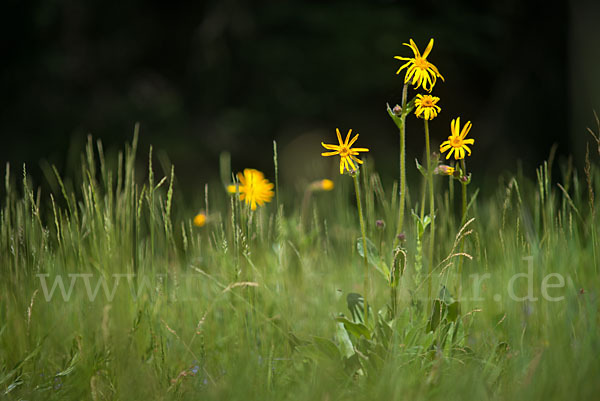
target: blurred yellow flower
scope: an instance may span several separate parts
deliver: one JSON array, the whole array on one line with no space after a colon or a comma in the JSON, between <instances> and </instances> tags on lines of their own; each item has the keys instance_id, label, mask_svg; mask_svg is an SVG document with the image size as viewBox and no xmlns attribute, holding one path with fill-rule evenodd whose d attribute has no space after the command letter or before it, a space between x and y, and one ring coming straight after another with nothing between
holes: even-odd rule
<instances>
[{"instance_id":1,"label":"blurred yellow flower","mask_svg":"<svg viewBox=\"0 0 600 401\"><path fill-rule=\"evenodd\" d=\"M332 180L326 179L324 179L320 181L320 189L321 189L325 191L329 191L333 190L334 186L334 182Z\"/></svg>"},{"instance_id":2,"label":"blurred yellow flower","mask_svg":"<svg viewBox=\"0 0 600 401\"><path fill-rule=\"evenodd\" d=\"M201 212L195 216L193 220L193 224L198 227L203 227L206 223L207 217L205 213Z\"/></svg>"},{"instance_id":3,"label":"blurred yellow flower","mask_svg":"<svg viewBox=\"0 0 600 401\"><path fill-rule=\"evenodd\" d=\"M411 48L414 54L414 58L408 58L397 56L393 58L407 62L400 67L396 73L399 74L402 69L407 68L404 82L408 83L412 80L411 84L414 85L416 84L415 89L417 89L421 86L430 93L436 82L437 77L441 78L444 81L443 77L435 66L427 60L427 58L432 49L434 41L435 40L431 39L422 56L414 41L410 38L410 44L404 43L403 44Z\"/></svg>"},{"instance_id":4,"label":"blurred yellow flower","mask_svg":"<svg viewBox=\"0 0 600 401\"><path fill-rule=\"evenodd\" d=\"M242 172L237 173L237 177L239 181L239 185L229 185L226 190L230 193L235 193L239 191L240 195L240 200L244 200L246 204L250 205L252 210L256 210L257 206L261 206L271 201L274 194L273 190L274 184L270 182L265 178L263 173L257 170L247 168Z\"/></svg>"},{"instance_id":5,"label":"blurred yellow flower","mask_svg":"<svg viewBox=\"0 0 600 401\"><path fill-rule=\"evenodd\" d=\"M358 169L354 162L361 164L364 162L356 157L360 152L367 152L370 150L366 148L350 148L358 138L359 134L357 134L350 140L352 129L349 130L345 141L343 141L339 130L336 127L336 131L339 145L336 145L321 143L324 148L333 151L329 152L323 152L321 156L331 156L338 155L341 157L340 162L340 174L343 174L345 169L350 172Z\"/></svg>"},{"instance_id":6,"label":"blurred yellow flower","mask_svg":"<svg viewBox=\"0 0 600 401\"><path fill-rule=\"evenodd\" d=\"M416 109L414 114L418 117L421 117L427 120L431 120L437 116L441 109L437 104L440 98L434 96L417 94L415 102Z\"/></svg>"},{"instance_id":7,"label":"blurred yellow flower","mask_svg":"<svg viewBox=\"0 0 600 401\"><path fill-rule=\"evenodd\" d=\"M324 179L320 180L314 181L310 183L307 189L310 191L331 191L334 187L334 182L331 180L327 179Z\"/></svg>"},{"instance_id":8,"label":"blurred yellow flower","mask_svg":"<svg viewBox=\"0 0 600 401\"><path fill-rule=\"evenodd\" d=\"M470 121L467 122L461 132L460 127L460 117L452 120L451 125L451 136L449 136L447 141L444 141L440 146L440 152L445 152L450 150L446 157L447 160L452 156L453 152L456 160L464 159L466 150L468 156L471 156L471 150L468 145L474 144L474 139L465 139L472 126Z\"/></svg>"}]
</instances>

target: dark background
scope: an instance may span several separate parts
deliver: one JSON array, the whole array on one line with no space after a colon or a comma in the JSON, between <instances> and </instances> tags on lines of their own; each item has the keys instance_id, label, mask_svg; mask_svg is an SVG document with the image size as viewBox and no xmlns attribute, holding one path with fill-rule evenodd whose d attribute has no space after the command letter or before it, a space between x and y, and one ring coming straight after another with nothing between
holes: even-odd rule
<instances>
[{"instance_id":1,"label":"dark background","mask_svg":"<svg viewBox=\"0 0 600 401\"><path fill-rule=\"evenodd\" d=\"M449 135L449 121L456 116L473 121L474 154L467 161L478 178L497 182L495 175L506 170L515 171L519 158L527 175L535 176L534 168L546 159L553 143L558 143L558 155L580 155L585 151L586 127L593 124L592 110L600 108L598 70L598 6L592 1L533 2L514 0L487 2L429 1L411 2L389 1L350 2L332 1L278 1L248 2L232 0L195 2L78 0L4 0L0 20L2 63L0 69L0 162L19 166L25 161L35 178L42 160L55 164L63 172L78 165L78 155L89 133L103 141L105 149L120 149L132 136L135 121L141 124L140 153L147 153L150 143L161 157L175 163L177 177L185 186L198 187L218 176L219 152L230 151L234 168L255 167L272 176L272 140L278 141L283 183L334 174L337 160L320 158L320 141L335 143L335 127L361 133L357 146L369 147L378 169L388 180L397 177L398 139L396 128L386 114L385 105L400 102L402 76L394 75L400 64L393 55L412 56L411 50L401 44L413 38L422 52L431 36L436 42L430 57L447 81L437 83L433 94L441 98L442 114L430 124L434 149ZM421 156L423 144L422 123L413 118L407 123L408 161Z\"/></svg>"}]
</instances>

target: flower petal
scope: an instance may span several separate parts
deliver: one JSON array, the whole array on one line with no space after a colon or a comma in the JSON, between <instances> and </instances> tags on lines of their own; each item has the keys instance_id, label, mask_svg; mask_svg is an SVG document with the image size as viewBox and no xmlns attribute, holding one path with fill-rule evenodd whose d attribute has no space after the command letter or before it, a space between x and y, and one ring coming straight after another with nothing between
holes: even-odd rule
<instances>
[{"instance_id":1,"label":"flower petal","mask_svg":"<svg viewBox=\"0 0 600 401\"><path fill-rule=\"evenodd\" d=\"M415 55L415 58L420 58L421 56L418 48L412 38L410 40L410 44L409 46L413 51Z\"/></svg>"},{"instance_id":2,"label":"flower petal","mask_svg":"<svg viewBox=\"0 0 600 401\"><path fill-rule=\"evenodd\" d=\"M344 142L344 146L349 147L348 142L350 138L352 132L352 128L351 130L350 128L347 134L346 138Z\"/></svg>"},{"instance_id":3,"label":"flower petal","mask_svg":"<svg viewBox=\"0 0 600 401\"><path fill-rule=\"evenodd\" d=\"M363 164L363 161L357 158L353 155L350 155L350 158L360 164Z\"/></svg>"},{"instance_id":4,"label":"flower petal","mask_svg":"<svg viewBox=\"0 0 600 401\"><path fill-rule=\"evenodd\" d=\"M422 56L422 58L426 59L430 53L433 47L434 41L434 40L435 39L431 38L429 43L424 52Z\"/></svg>"},{"instance_id":5,"label":"flower petal","mask_svg":"<svg viewBox=\"0 0 600 401\"><path fill-rule=\"evenodd\" d=\"M321 141L321 145L326 149L332 150L336 150L338 151L340 150L340 146L331 144L326 144L322 142Z\"/></svg>"},{"instance_id":6,"label":"flower petal","mask_svg":"<svg viewBox=\"0 0 600 401\"><path fill-rule=\"evenodd\" d=\"M352 168L352 170L356 170L357 168L356 166L350 157L349 155L348 157L346 157L347 162Z\"/></svg>"},{"instance_id":7,"label":"flower petal","mask_svg":"<svg viewBox=\"0 0 600 401\"><path fill-rule=\"evenodd\" d=\"M343 144L341 136L341 134L338 128L336 128L336 132L338 140L340 146L344 145Z\"/></svg>"},{"instance_id":8,"label":"flower petal","mask_svg":"<svg viewBox=\"0 0 600 401\"><path fill-rule=\"evenodd\" d=\"M470 121L468 121L463 128L460 135L461 139L465 138L468 133L470 130L472 126L472 125Z\"/></svg>"}]
</instances>

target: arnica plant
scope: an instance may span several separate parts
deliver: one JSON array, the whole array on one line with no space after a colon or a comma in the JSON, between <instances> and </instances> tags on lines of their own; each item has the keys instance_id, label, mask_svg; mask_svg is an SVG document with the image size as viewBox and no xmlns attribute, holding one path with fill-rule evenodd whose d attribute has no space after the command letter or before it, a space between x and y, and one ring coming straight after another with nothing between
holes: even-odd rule
<instances>
[{"instance_id":1,"label":"arnica plant","mask_svg":"<svg viewBox=\"0 0 600 401\"><path fill-rule=\"evenodd\" d=\"M178 186L174 164L155 165L153 153L138 150L139 124L122 152L105 153L101 141L89 140L81 158L81 170L63 173L51 166L44 168L48 192L35 187L27 169L6 164L0 214L0 397L17 400L427 400L591 400L599 398L600 344L598 212L600 124L581 134L590 142L581 172L569 161L555 168L553 153L528 179L523 173L491 178L495 189L481 192L472 178L484 173L466 167L489 142L473 116L447 114L456 99L436 97L435 93L452 75L434 65L433 38L422 52L411 38L406 44L413 53L399 56L396 105L387 107L388 145L398 152L390 182L382 179L374 164L378 145L367 132L354 133L355 120L336 121L323 138L320 161L330 166L330 174L291 183L280 180L277 142L273 144L273 167L232 172L229 154L221 155L221 182L201 187L202 194L191 206L180 194L193 189ZM421 158L407 161L407 143L424 150ZM398 66L389 54L389 75Z\"/></svg>"}]
</instances>

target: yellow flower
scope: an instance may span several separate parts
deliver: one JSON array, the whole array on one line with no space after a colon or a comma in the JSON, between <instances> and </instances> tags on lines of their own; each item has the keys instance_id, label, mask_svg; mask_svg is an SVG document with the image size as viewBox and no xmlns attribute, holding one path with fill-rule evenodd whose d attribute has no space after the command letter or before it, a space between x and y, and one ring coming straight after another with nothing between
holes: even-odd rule
<instances>
[{"instance_id":1,"label":"yellow flower","mask_svg":"<svg viewBox=\"0 0 600 401\"><path fill-rule=\"evenodd\" d=\"M422 117L427 120L431 120L437 116L441 109L437 104L440 98L434 96L417 94L415 102L416 109L414 114L418 117Z\"/></svg>"},{"instance_id":2,"label":"yellow flower","mask_svg":"<svg viewBox=\"0 0 600 401\"><path fill-rule=\"evenodd\" d=\"M326 179L324 179L320 181L320 189L324 190L325 191L329 191L333 190L334 186L334 184L332 180Z\"/></svg>"},{"instance_id":3,"label":"yellow flower","mask_svg":"<svg viewBox=\"0 0 600 401\"><path fill-rule=\"evenodd\" d=\"M307 187L309 191L329 191L333 190L334 186L334 182L332 180L326 179L321 179L323 180L319 180L309 183L311 184Z\"/></svg>"},{"instance_id":4,"label":"yellow flower","mask_svg":"<svg viewBox=\"0 0 600 401\"><path fill-rule=\"evenodd\" d=\"M203 227L206 223L207 217L205 213L201 212L195 216L193 220L193 224L198 227Z\"/></svg>"},{"instance_id":5,"label":"yellow flower","mask_svg":"<svg viewBox=\"0 0 600 401\"><path fill-rule=\"evenodd\" d=\"M396 56L394 58L407 62L399 68L396 74L399 74L402 69L407 68L404 82L407 83L412 80L412 85L416 84L415 89L417 89L421 86L430 93L436 82L437 77L441 78L443 82L444 80L437 68L427 60L427 58L432 49L434 41L432 38L422 56L412 38L410 40L410 44L404 43L406 46L410 47L414 54L414 58L408 58Z\"/></svg>"},{"instance_id":6,"label":"yellow flower","mask_svg":"<svg viewBox=\"0 0 600 401\"><path fill-rule=\"evenodd\" d=\"M472 126L470 121L467 122L461 132L460 127L460 117L452 120L451 125L451 136L448 137L448 140L443 142L440 146L440 152L445 152L450 150L445 159L449 159L454 152L455 160L463 159L466 151L469 156L471 155L471 151L468 145L474 144L474 139L465 139Z\"/></svg>"},{"instance_id":7,"label":"yellow flower","mask_svg":"<svg viewBox=\"0 0 600 401\"><path fill-rule=\"evenodd\" d=\"M343 143L339 129L336 128L336 131L339 145L336 145L321 143L324 148L333 151L329 152L324 152L320 155L327 156L340 155L340 174L344 174L344 170L353 171L357 169L357 167L354 162L361 164L364 162L356 157L360 152L367 152L370 150L366 148L351 148L352 144L357 140L359 134L356 134L350 141L350 137L352 130L350 129L344 142Z\"/></svg>"},{"instance_id":8,"label":"yellow flower","mask_svg":"<svg viewBox=\"0 0 600 401\"><path fill-rule=\"evenodd\" d=\"M257 206L261 206L271 201L274 194L273 190L274 185L265 178L263 173L257 170L248 168L241 172L236 173L240 184L234 185L229 185L226 190L230 193L240 192L240 200L244 200L246 204L250 205L252 210L256 210Z\"/></svg>"}]
</instances>

